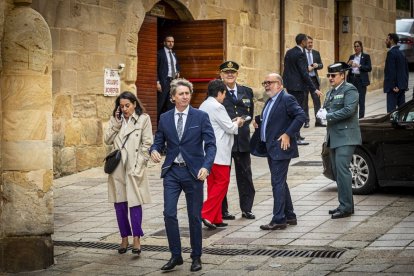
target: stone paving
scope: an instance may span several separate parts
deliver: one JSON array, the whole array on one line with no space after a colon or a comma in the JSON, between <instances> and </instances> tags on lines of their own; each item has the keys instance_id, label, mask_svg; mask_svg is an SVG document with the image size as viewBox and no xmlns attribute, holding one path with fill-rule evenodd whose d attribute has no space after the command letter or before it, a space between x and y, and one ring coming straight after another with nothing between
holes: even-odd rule
<instances>
[{"instance_id":1,"label":"stone paving","mask_svg":"<svg viewBox=\"0 0 414 276\"><path fill-rule=\"evenodd\" d=\"M354 196L355 205L355 215L339 220L331 220L327 210L337 206L337 195L336 184L322 175L322 166L316 163L311 166L299 166L299 161L321 161L320 152L326 129L313 127L311 122L311 127L301 132L311 144L300 148L300 157L291 161L288 180L295 209L298 219L298 224L281 231L260 231L259 226L270 221L272 214L273 201L270 183L270 173L265 159L252 157L252 165L256 195L253 211L257 220L248 220L241 218L238 202L238 195L233 171L228 195L230 211L236 215L236 220L230 222L228 227L205 238L202 245L206 248L250 249L323 250L346 250L339 258L249 256L243 255L231 256L208 254L202 255L203 269L199 272L193 273L189 272L191 261L188 253L183 254L186 263L167 274L172 275L359 275L389 275L397 273L401 275L414 275L414 189L394 189L380 190L376 194L364 196ZM81 241L105 243L119 243L120 239L113 206L107 202L107 192L106 177L101 167L78 173L55 180L55 232L52 238L56 241ZM143 251L140 257L135 257L129 252L121 256L114 250L61 246L55 246L55 265L45 270L24 274L28 275L163 275L159 269L170 257L169 252ZM160 165L150 167L150 181L153 203L144 206L143 228L145 233L141 245L167 246L166 237L152 235L164 229L163 212L162 182L159 177ZM368 94L366 108L367 115L385 113L385 95L378 90ZM180 227L188 227L184 196L181 196L178 208ZM189 247L189 238L183 237L182 242L184 247ZM204 228L204 234L211 234Z\"/></svg>"}]
</instances>

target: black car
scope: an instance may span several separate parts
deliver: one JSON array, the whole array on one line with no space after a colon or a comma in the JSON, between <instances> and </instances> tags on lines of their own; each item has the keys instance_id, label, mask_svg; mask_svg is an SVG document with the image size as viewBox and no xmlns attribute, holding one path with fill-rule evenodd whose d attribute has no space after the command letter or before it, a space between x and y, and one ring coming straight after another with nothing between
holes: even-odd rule
<instances>
[{"instance_id":1,"label":"black car","mask_svg":"<svg viewBox=\"0 0 414 276\"><path fill-rule=\"evenodd\" d=\"M414 100L410 100L395 111L384 115L376 115L363 118L359 120L363 145L357 146L350 165L350 169L352 173L352 188L354 194L368 194L374 192L377 187L396 186L410 186L414 187ZM323 174L330 179L335 180L331 168L329 155L329 151L324 143L322 151L322 157L324 170Z\"/></svg>"}]
</instances>

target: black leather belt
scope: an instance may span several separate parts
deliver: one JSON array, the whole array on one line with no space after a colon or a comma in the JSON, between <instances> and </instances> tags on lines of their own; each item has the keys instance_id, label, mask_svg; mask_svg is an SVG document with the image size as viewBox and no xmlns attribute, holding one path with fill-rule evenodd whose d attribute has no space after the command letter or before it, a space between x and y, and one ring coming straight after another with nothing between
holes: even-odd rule
<instances>
[{"instance_id":1,"label":"black leather belt","mask_svg":"<svg viewBox=\"0 0 414 276\"><path fill-rule=\"evenodd\" d=\"M173 165L180 167L186 167L187 166L185 162L178 163L174 162L173 161Z\"/></svg>"},{"instance_id":2,"label":"black leather belt","mask_svg":"<svg viewBox=\"0 0 414 276\"><path fill-rule=\"evenodd\" d=\"M168 82L169 81L172 81L174 79L171 77L167 77Z\"/></svg>"},{"instance_id":3,"label":"black leather belt","mask_svg":"<svg viewBox=\"0 0 414 276\"><path fill-rule=\"evenodd\" d=\"M356 74L350 73L350 76L355 77L360 77L360 74Z\"/></svg>"}]
</instances>

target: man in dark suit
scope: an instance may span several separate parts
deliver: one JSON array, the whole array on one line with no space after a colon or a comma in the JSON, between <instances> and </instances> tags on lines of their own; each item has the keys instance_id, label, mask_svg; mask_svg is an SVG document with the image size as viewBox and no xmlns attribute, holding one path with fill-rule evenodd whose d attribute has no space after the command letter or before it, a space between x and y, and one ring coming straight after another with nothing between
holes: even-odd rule
<instances>
[{"instance_id":1,"label":"man in dark suit","mask_svg":"<svg viewBox=\"0 0 414 276\"><path fill-rule=\"evenodd\" d=\"M359 95L359 118L363 118L365 114L365 99L366 95L367 87L370 83L369 77L368 73L372 71L370 56L363 52L363 46L361 41L355 41L354 46L355 54L351 55L348 61L348 65L351 66L349 74L347 76L347 82L351 83L357 88Z\"/></svg>"},{"instance_id":2,"label":"man in dark suit","mask_svg":"<svg viewBox=\"0 0 414 276\"><path fill-rule=\"evenodd\" d=\"M171 82L171 95L175 104L175 108L161 115L158 128L155 134L154 143L150 149L151 159L157 163L161 161L160 152L167 148L165 160L161 170L161 176L164 180L164 217L169 246L172 257L160 270L171 270L177 265L183 264L180 237L177 216L177 204L181 191L184 191L186 198L190 232L190 239L192 251L191 256L192 260L191 271L201 270L202 238L201 212L203 201L203 184L213 164L216 152L216 148L214 132L207 113L189 106L193 89L192 83L184 79L177 79Z\"/></svg>"},{"instance_id":3,"label":"man in dark suit","mask_svg":"<svg viewBox=\"0 0 414 276\"><path fill-rule=\"evenodd\" d=\"M240 208L242 212L242 217L249 219L256 219L252 211L255 193L252 177L250 151L250 132L249 125L253 116L254 111L253 92L251 88L237 84L239 65L233 61L226 61L220 65L221 77L226 86L227 91L223 103L230 118L233 119L237 117L247 116L251 117L238 129L238 133L234 138L234 142L232 150L232 157L234 161L236 174L236 178L239 195ZM222 206L222 213L223 219L235 219L235 216L228 212L227 196L225 197Z\"/></svg>"},{"instance_id":4,"label":"man in dark suit","mask_svg":"<svg viewBox=\"0 0 414 276\"><path fill-rule=\"evenodd\" d=\"M387 112L390 112L396 109L405 103L405 91L408 90L408 83L409 75L408 64L406 59L399 49L400 45L397 45L399 39L397 33L390 33L387 37L385 42L388 49L385 63L384 74L384 91L387 95Z\"/></svg>"},{"instance_id":5,"label":"man in dark suit","mask_svg":"<svg viewBox=\"0 0 414 276\"><path fill-rule=\"evenodd\" d=\"M323 65L320 54L319 52L313 49L313 38L308 35L307 45L305 51L308 63L308 69L309 75L315 87L319 90L320 88L320 79L318 73L318 71L322 69ZM307 118L304 125L305 128L308 128L310 119L309 114L309 107L308 100L309 92L311 96L313 102L315 118L315 127L327 127L320 119L316 118L316 114L320 108L321 104L320 97L315 93L311 93L308 91L305 93L304 106L304 110Z\"/></svg>"},{"instance_id":6,"label":"man in dark suit","mask_svg":"<svg viewBox=\"0 0 414 276\"><path fill-rule=\"evenodd\" d=\"M331 165L338 187L338 196L339 206L333 210L329 210L332 219L337 219L350 216L354 213L354 208L352 192L352 175L349 167L356 145L361 145L361 136L358 117L358 102L359 97L358 92L354 85L350 84L345 81L345 74L349 67L347 63L341 62L329 66L327 76L332 87L332 89L327 93L324 105L324 110L319 111L317 116L322 119L327 121L327 133L326 137L327 145L330 150Z\"/></svg>"},{"instance_id":7,"label":"man in dark suit","mask_svg":"<svg viewBox=\"0 0 414 276\"><path fill-rule=\"evenodd\" d=\"M306 56L304 50L307 44L307 35L303 34L298 34L295 39L296 42L296 46L288 50L285 55L284 62L283 82L286 89L288 93L294 96L299 104L303 110L304 102L305 92L310 91L310 93L316 93L319 98L322 94L315 86L312 81L308 73L308 64ZM298 146L299 145L307 145L310 144L302 140L305 138L301 136L299 130L296 136Z\"/></svg>"},{"instance_id":8,"label":"man in dark suit","mask_svg":"<svg viewBox=\"0 0 414 276\"><path fill-rule=\"evenodd\" d=\"M171 35L167 35L164 40L164 47L157 52L157 92L157 121L159 120L160 114L174 107L170 100L170 82L174 79L180 77L180 68L176 54L172 50L174 46L174 39Z\"/></svg>"},{"instance_id":9,"label":"man in dark suit","mask_svg":"<svg viewBox=\"0 0 414 276\"><path fill-rule=\"evenodd\" d=\"M271 183L274 200L273 215L272 219L269 224L261 225L260 228L264 230L270 230L285 229L288 225L297 225L297 220L293 208L292 200L290 194L289 188L286 182L289 164L291 159L299 156L297 145L296 134L306 120L306 116L303 110L299 105L294 97L283 90L283 81L281 76L275 73L272 73L266 76L265 80L262 84L265 88L266 93L269 97L266 103L261 116L256 116L254 124L255 128L260 128L261 143L264 143L267 153L267 158L271 174Z\"/></svg>"}]
</instances>

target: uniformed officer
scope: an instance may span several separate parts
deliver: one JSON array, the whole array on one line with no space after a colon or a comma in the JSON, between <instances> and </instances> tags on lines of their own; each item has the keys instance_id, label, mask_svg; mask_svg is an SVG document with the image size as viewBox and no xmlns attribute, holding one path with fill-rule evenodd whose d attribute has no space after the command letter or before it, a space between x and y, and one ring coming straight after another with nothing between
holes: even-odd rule
<instances>
[{"instance_id":1,"label":"uniformed officer","mask_svg":"<svg viewBox=\"0 0 414 276\"><path fill-rule=\"evenodd\" d=\"M330 156L333 172L337 183L339 206L328 213L332 215L332 219L336 219L350 216L354 211L352 192L352 176L349 167L356 146L361 144L361 136L358 118L358 102L359 97L357 89L352 84L345 82L345 73L350 67L344 62L329 65L327 77L332 87L332 89L327 93L324 105L324 109L318 112L317 117L327 121L327 134L326 138L327 144L330 150Z\"/></svg>"},{"instance_id":2,"label":"uniformed officer","mask_svg":"<svg viewBox=\"0 0 414 276\"><path fill-rule=\"evenodd\" d=\"M255 215L251 212L254 200L255 191L252 179L250 152L250 132L249 125L254 112L253 93L252 89L236 83L238 75L239 65L233 61L226 61L219 66L221 78L226 85L227 91L226 96L223 103L231 119L243 116L248 116L250 117L238 131L238 135L235 135L234 144L232 150L232 157L234 161L236 175L236 179L239 193L240 207L242 213L242 217L249 219L255 219ZM223 219L235 219L235 216L228 212L227 198L225 196L222 206Z\"/></svg>"}]
</instances>

